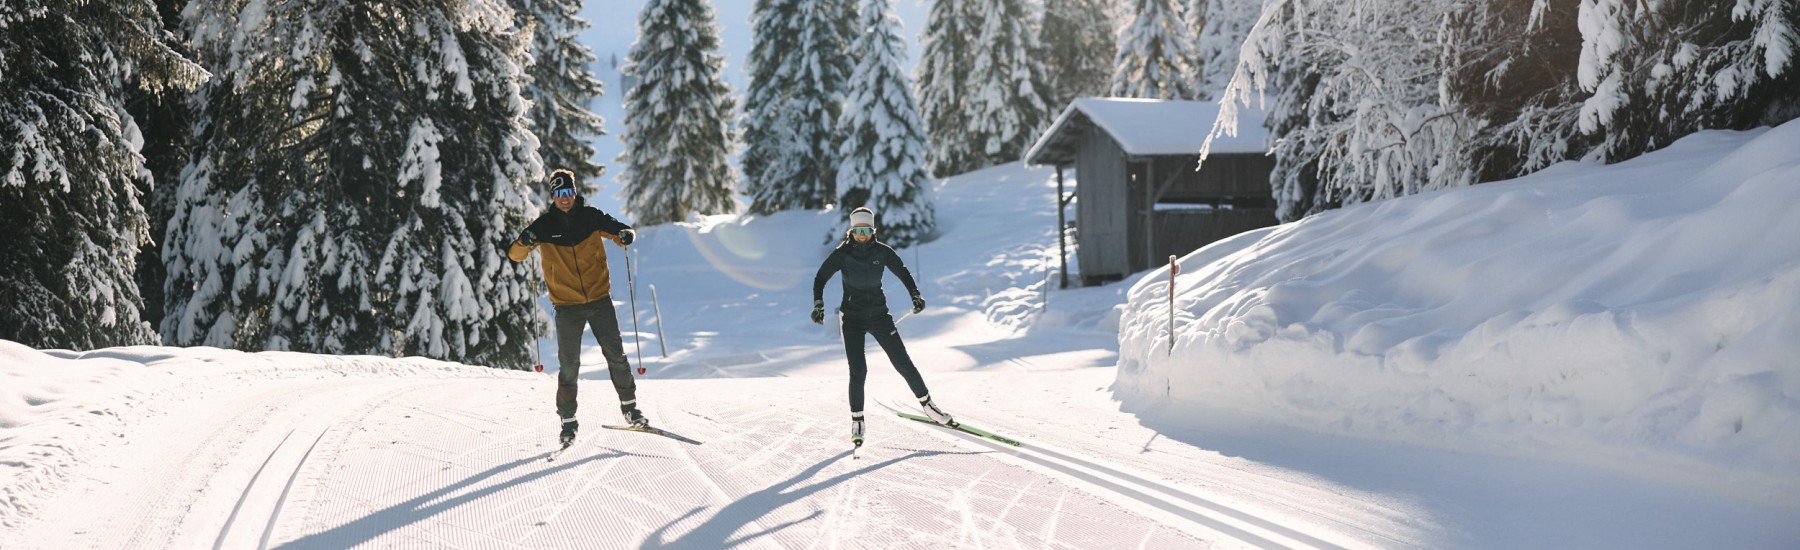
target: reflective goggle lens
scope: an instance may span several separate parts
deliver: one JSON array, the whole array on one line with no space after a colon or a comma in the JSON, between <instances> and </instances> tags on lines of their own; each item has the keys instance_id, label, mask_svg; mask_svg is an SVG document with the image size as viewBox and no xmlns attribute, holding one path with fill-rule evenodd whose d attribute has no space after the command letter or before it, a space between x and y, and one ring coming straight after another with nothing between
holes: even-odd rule
<instances>
[{"instance_id":1,"label":"reflective goggle lens","mask_svg":"<svg viewBox=\"0 0 1800 550\"><path fill-rule=\"evenodd\" d=\"M553 191L553 198L571 198L575 196L575 190L572 188L566 188Z\"/></svg>"},{"instance_id":2,"label":"reflective goggle lens","mask_svg":"<svg viewBox=\"0 0 1800 550\"><path fill-rule=\"evenodd\" d=\"M871 235L874 233L874 229L870 227L858 227L850 229L850 234L858 236Z\"/></svg>"}]
</instances>

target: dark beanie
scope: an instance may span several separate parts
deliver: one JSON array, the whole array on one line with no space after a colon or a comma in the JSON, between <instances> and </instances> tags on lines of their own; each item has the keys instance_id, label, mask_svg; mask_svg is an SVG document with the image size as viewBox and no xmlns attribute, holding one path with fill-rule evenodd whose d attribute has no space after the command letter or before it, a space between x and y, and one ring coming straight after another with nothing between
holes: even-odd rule
<instances>
[{"instance_id":1,"label":"dark beanie","mask_svg":"<svg viewBox=\"0 0 1800 550\"><path fill-rule=\"evenodd\" d=\"M572 173L566 170L559 169L554 171L551 177L551 189L553 193L563 189L574 189L575 185Z\"/></svg>"}]
</instances>

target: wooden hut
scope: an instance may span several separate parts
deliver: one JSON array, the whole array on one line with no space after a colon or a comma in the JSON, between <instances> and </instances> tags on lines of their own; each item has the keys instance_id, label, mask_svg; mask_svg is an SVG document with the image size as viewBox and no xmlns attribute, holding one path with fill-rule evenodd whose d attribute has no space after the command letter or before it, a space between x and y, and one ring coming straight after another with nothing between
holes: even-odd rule
<instances>
[{"instance_id":1,"label":"wooden hut","mask_svg":"<svg viewBox=\"0 0 1800 550\"><path fill-rule=\"evenodd\" d=\"M1195 171L1199 150L1219 113L1215 102L1110 98L1081 98L1073 101L1025 155L1026 164L1056 166L1059 186L1059 207L1075 200L1079 274L1084 284L1098 284L1166 263L1169 255L1184 255L1207 244L1241 232L1277 224L1269 181L1274 159L1267 154L1267 136L1261 111L1242 110L1237 120L1239 134L1216 138L1202 170ZM1072 197L1062 193L1064 169L1073 166L1078 184ZM1064 287L1068 280L1065 258ZM1065 225L1059 210L1059 226Z\"/></svg>"}]
</instances>

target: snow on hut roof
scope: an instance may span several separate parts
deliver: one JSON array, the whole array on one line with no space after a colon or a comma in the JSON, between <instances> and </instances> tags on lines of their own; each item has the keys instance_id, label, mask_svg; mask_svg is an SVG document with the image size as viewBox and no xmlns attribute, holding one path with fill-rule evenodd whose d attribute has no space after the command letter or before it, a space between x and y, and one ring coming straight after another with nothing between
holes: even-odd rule
<instances>
[{"instance_id":1,"label":"snow on hut roof","mask_svg":"<svg viewBox=\"0 0 1800 550\"><path fill-rule=\"evenodd\" d=\"M1073 162L1078 139L1089 125L1097 126L1120 144L1129 156L1197 155L1218 116L1220 104L1210 101L1168 100L1087 97L1075 99L1031 148L1025 157L1027 165L1065 165ZM1211 154L1242 153L1266 153L1268 133L1264 126L1264 115L1259 109L1239 108L1236 136L1221 135L1212 143Z\"/></svg>"}]
</instances>

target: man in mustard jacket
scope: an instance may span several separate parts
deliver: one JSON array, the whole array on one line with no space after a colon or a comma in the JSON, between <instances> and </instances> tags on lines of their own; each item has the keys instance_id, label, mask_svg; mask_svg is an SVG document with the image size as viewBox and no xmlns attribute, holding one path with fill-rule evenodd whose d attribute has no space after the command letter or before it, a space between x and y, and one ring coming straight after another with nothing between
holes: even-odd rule
<instances>
[{"instance_id":1,"label":"man in mustard jacket","mask_svg":"<svg viewBox=\"0 0 1800 550\"><path fill-rule=\"evenodd\" d=\"M635 236L633 229L605 213L588 205L578 193L572 172L560 169L551 175L553 209L549 208L526 228L509 248L508 255L515 262L524 261L533 249L538 250L555 313L559 367L556 406L561 422L561 442L565 446L571 443L579 426L575 419L581 336L584 326L590 327L602 350L626 423L645 427L649 424L636 406L634 381L623 347L617 315L611 298L610 278L604 241L611 240L621 247L630 246Z\"/></svg>"}]
</instances>

